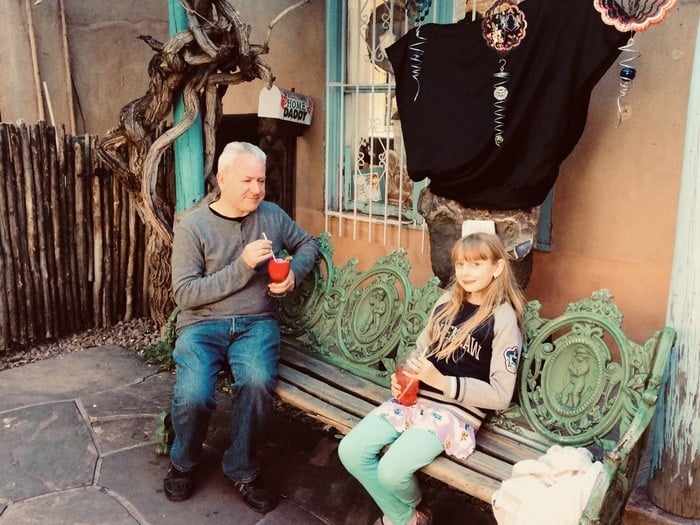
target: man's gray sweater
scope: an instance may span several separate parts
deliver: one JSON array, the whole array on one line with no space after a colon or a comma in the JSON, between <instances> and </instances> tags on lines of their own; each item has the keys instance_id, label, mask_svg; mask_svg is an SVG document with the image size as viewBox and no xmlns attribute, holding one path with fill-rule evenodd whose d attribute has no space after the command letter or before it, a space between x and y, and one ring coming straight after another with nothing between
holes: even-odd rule
<instances>
[{"instance_id":1,"label":"man's gray sweater","mask_svg":"<svg viewBox=\"0 0 700 525\"><path fill-rule=\"evenodd\" d=\"M205 320L228 318L235 316L274 314L273 299L267 295L267 286L270 281L267 271L267 262L259 264L256 268L250 268L241 257L244 246L254 240L263 238L263 232L272 242L273 253L278 254L283 248L293 255L291 269L298 285L312 269L319 251L315 239L303 230L280 208L274 203L263 201L257 209L241 219L228 218L218 214L204 204L184 213L175 227L172 254L172 281L175 302L181 309L177 322L177 329Z\"/></svg>"}]
</instances>

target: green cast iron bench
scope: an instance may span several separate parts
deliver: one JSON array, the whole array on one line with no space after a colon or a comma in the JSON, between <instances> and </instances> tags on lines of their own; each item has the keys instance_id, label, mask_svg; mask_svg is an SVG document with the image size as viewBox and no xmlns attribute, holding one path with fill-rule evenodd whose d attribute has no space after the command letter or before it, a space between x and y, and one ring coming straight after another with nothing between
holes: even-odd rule
<instances>
[{"instance_id":1,"label":"green cast iron bench","mask_svg":"<svg viewBox=\"0 0 700 525\"><path fill-rule=\"evenodd\" d=\"M510 477L513 464L524 459L536 459L554 445L586 447L604 464L579 524L619 524L642 453L645 433L653 415L666 363L675 337L674 330L666 326L642 345L630 341L622 331L622 315L607 290L599 290L589 297L570 304L563 314L553 319L542 318L539 301L529 301L524 316L526 342L519 365L516 401L505 411L493 413L478 433L476 452L464 462L442 455L422 471L454 488L489 503L502 481ZM368 270L360 271L354 258L338 268L332 261L333 247L328 233L319 236L320 260L306 280L277 305L283 340L276 393L281 400L346 434L373 408L390 397L390 374L412 349L440 292L436 276L419 289L408 281L410 266L402 249L380 259ZM164 423L158 431L157 453L168 454L171 433ZM174 332L170 329L171 346L174 342Z\"/></svg>"}]
</instances>

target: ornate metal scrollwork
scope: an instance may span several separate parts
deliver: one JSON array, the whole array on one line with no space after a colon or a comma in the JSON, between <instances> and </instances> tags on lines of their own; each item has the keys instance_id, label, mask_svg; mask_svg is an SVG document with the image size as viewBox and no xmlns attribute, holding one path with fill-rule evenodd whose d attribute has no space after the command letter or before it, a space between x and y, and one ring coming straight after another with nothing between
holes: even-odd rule
<instances>
[{"instance_id":1,"label":"ornate metal scrollwork","mask_svg":"<svg viewBox=\"0 0 700 525\"><path fill-rule=\"evenodd\" d=\"M623 429L628 424L640 403L643 389L643 379L649 374L650 352L628 340L622 331L622 315L607 290L599 290L590 297L571 304L563 315L553 320L544 319L539 316L539 303L531 303L526 310L525 319L528 344L522 355L519 388L521 408L531 426L555 443L577 446L583 446L604 438L621 420Z\"/></svg>"},{"instance_id":2,"label":"ornate metal scrollwork","mask_svg":"<svg viewBox=\"0 0 700 525\"><path fill-rule=\"evenodd\" d=\"M335 268L332 261L333 249L329 233L324 232L317 239L320 250L318 263L300 285L283 299L277 302L277 313L281 328L281 335L292 338L302 335L318 322L322 312L319 306L324 296L325 292L331 285L335 278Z\"/></svg>"}]
</instances>

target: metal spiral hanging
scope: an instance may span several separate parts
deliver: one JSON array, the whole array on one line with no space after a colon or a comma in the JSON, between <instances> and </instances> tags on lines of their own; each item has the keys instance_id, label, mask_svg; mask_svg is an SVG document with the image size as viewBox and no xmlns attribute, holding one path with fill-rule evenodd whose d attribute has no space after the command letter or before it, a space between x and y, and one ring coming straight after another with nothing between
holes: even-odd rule
<instances>
[{"instance_id":1,"label":"metal spiral hanging","mask_svg":"<svg viewBox=\"0 0 700 525\"><path fill-rule=\"evenodd\" d=\"M632 82L636 76L636 68L632 65L642 54L633 48L634 42L633 37L628 40L626 45L619 47L620 53L627 53L626 57L619 61L620 68L619 79L619 91L617 99L618 117L617 127L622 121L622 115L623 111L622 104L622 98L628 94Z\"/></svg>"},{"instance_id":2,"label":"metal spiral hanging","mask_svg":"<svg viewBox=\"0 0 700 525\"><path fill-rule=\"evenodd\" d=\"M508 90L506 87L510 74L505 71L506 59L500 59L500 70L492 75L497 79L494 85L494 90L493 95L495 100L494 105L494 141L497 146L501 146L505 138L504 132L505 128L505 122L506 100L509 94Z\"/></svg>"},{"instance_id":3,"label":"metal spiral hanging","mask_svg":"<svg viewBox=\"0 0 700 525\"><path fill-rule=\"evenodd\" d=\"M413 100L416 101L420 92L420 80L419 78L422 65L422 56L424 51L421 47L424 43L428 39L420 34L420 26L417 27L415 34L417 41L409 45L409 56L411 76L416 83L416 92Z\"/></svg>"},{"instance_id":4,"label":"metal spiral hanging","mask_svg":"<svg viewBox=\"0 0 700 525\"><path fill-rule=\"evenodd\" d=\"M494 50L499 56L499 70L493 74L496 80L494 84L494 141L496 146L501 147L505 139L505 123L506 101L509 95L509 90L505 87L511 74L505 71L506 61L505 56L512 50L518 47L526 35L527 22L524 14L513 0L496 0L493 6L487 10L482 21L482 35L488 46Z\"/></svg>"},{"instance_id":5,"label":"metal spiral hanging","mask_svg":"<svg viewBox=\"0 0 700 525\"><path fill-rule=\"evenodd\" d=\"M638 33L647 29L652 25L662 22L670 10L674 7L677 0L593 0L593 6L601 15L602 21L606 24L614 27L621 32L634 32ZM619 62L621 68L619 76L619 93L617 99L618 117L617 128L622 120L622 98L628 94L630 86L636 75L637 69L631 64L642 55L633 48L634 39L631 35L627 44L618 48L623 53L627 53L627 57Z\"/></svg>"}]
</instances>

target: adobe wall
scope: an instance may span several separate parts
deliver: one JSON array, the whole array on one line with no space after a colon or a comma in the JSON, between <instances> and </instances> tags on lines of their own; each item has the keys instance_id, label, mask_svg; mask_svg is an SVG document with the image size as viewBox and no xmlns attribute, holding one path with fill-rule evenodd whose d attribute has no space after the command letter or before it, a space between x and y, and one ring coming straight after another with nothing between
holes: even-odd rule
<instances>
[{"instance_id":1,"label":"adobe wall","mask_svg":"<svg viewBox=\"0 0 700 525\"><path fill-rule=\"evenodd\" d=\"M59 0L44 0L38 4L21 0L1 0L0 5L0 45L5 73L0 76L0 113L4 122L13 122L20 118L31 123L39 120L39 107L35 88L36 78L29 38L31 32L25 6L30 4L36 44L36 62L45 120L51 124L51 108L56 126L65 125L67 132L71 132L67 72L69 68L74 81L75 134L88 133L102 135L117 124L119 111L125 104L144 95L148 87L148 62L154 53L149 46L139 39L139 35L149 35L164 43L168 38L168 19L167 0L88 0L63 0L67 31L64 39ZM67 44L70 65L66 66L64 40Z\"/></svg>"},{"instance_id":2,"label":"adobe wall","mask_svg":"<svg viewBox=\"0 0 700 525\"><path fill-rule=\"evenodd\" d=\"M623 102L631 107L630 116L617 127L616 108L618 66L613 66L594 91L586 129L577 147L562 165L560 176L555 186L551 253L536 252L532 279L527 291L529 296L541 299L546 313L553 313L575 298L587 295L593 290L604 286L612 291L625 316L625 327L638 339L646 338L665 323L676 227L678 196L682 168L689 89L700 7L697 1L679 3L664 22L636 35L634 47L642 53L637 63L637 76Z\"/></svg>"}]
</instances>

